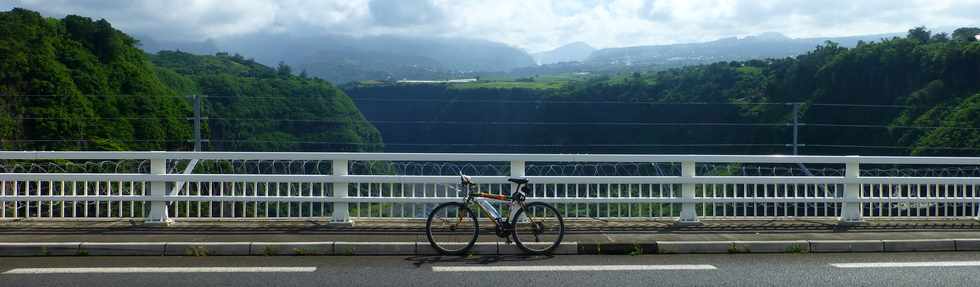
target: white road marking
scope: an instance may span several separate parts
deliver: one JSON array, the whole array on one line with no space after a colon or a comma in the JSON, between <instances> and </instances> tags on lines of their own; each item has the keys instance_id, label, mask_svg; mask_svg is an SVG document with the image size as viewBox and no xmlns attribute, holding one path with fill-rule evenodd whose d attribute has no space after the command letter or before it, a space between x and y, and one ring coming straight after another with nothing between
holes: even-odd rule
<instances>
[{"instance_id":1,"label":"white road marking","mask_svg":"<svg viewBox=\"0 0 980 287\"><path fill-rule=\"evenodd\" d=\"M94 267L92 268L18 268L9 270L0 274L71 274L94 273L258 273L281 272L314 272L318 269L315 267Z\"/></svg>"},{"instance_id":2,"label":"white road marking","mask_svg":"<svg viewBox=\"0 0 980 287\"><path fill-rule=\"evenodd\" d=\"M631 271L654 270L713 270L718 268L711 265L556 265L552 266L432 266L433 272L491 272L548 271Z\"/></svg>"},{"instance_id":3,"label":"white road marking","mask_svg":"<svg viewBox=\"0 0 980 287\"><path fill-rule=\"evenodd\" d=\"M980 261L944 261L942 262L883 262L861 263L835 263L830 265L837 268L888 268L911 267L957 267L980 266Z\"/></svg>"}]
</instances>

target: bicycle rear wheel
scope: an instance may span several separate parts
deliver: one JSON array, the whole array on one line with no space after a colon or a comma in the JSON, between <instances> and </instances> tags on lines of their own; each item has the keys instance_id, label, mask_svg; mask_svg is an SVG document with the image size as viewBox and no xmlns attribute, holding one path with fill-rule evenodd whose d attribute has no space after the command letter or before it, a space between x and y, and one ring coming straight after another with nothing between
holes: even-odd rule
<instances>
[{"instance_id":1,"label":"bicycle rear wheel","mask_svg":"<svg viewBox=\"0 0 980 287\"><path fill-rule=\"evenodd\" d=\"M476 215L472 210L462 203L450 202L437 206L429 215L426 224L426 234L431 246L439 252L446 255L462 255L470 249L475 243L479 234L479 228Z\"/></svg>"},{"instance_id":2,"label":"bicycle rear wheel","mask_svg":"<svg viewBox=\"0 0 980 287\"><path fill-rule=\"evenodd\" d=\"M549 204L538 202L527 204L527 205L516 213L513 219L514 232L512 236L518 247L531 254L548 254L558 247L564 236L564 224L563 219L558 210Z\"/></svg>"}]
</instances>

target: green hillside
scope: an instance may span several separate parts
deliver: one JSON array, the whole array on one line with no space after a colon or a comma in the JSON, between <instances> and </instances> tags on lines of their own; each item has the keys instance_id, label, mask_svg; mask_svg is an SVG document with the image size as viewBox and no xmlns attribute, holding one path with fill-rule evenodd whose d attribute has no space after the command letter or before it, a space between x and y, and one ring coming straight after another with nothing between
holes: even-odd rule
<instances>
[{"instance_id":1,"label":"green hillside","mask_svg":"<svg viewBox=\"0 0 980 287\"><path fill-rule=\"evenodd\" d=\"M162 51L150 57L153 63L160 67L160 75L184 94L205 95L203 114L208 118L208 130L212 140L211 145L215 150L273 151L380 151L381 138L377 130L365 120L349 97L326 81L291 75L291 69L285 65L272 69L237 55L233 56L221 53L214 56L199 56L181 52Z\"/></svg>"},{"instance_id":2,"label":"green hillside","mask_svg":"<svg viewBox=\"0 0 980 287\"><path fill-rule=\"evenodd\" d=\"M860 42L855 48L844 48L830 41L801 56L778 59L725 62L654 72L602 76L567 83L556 89L520 91L508 88L455 89L442 86L425 87L402 85L357 86L347 89L370 120L385 120L390 123L379 126L390 148L402 151L546 152L625 153L790 153L792 112L792 103L802 103L800 138L805 154L980 155L980 94L980 44L971 37L979 30L965 27L952 35L935 34L918 27L906 36L873 43ZM425 102L416 103L411 111L405 111L399 98L426 98ZM456 145L407 145L403 144L428 144L433 139L443 139ZM400 124L391 121L422 121L426 124ZM512 135L489 140L485 137L496 134Z\"/></svg>"},{"instance_id":3,"label":"green hillside","mask_svg":"<svg viewBox=\"0 0 980 287\"><path fill-rule=\"evenodd\" d=\"M373 126L366 122L351 101L343 92L324 81L291 75L287 65L274 70L237 55L198 56L177 52L164 52L149 56L139 49L137 41L112 27L107 21L74 16L57 19L45 18L33 11L15 9L8 12L0 12L0 109L0 144L7 150L184 150L190 149L192 107L189 95L206 95L205 115L214 118L207 123L204 135L213 150L286 151L305 150L356 151L381 149L380 136Z\"/></svg>"},{"instance_id":4,"label":"green hillside","mask_svg":"<svg viewBox=\"0 0 980 287\"><path fill-rule=\"evenodd\" d=\"M157 78L153 68L132 38L114 29L104 20L97 21L77 16L68 16L63 19L47 19L35 12L20 9L0 13L0 106L4 111L0 116L0 139L4 149L82 149L105 150L134 149L175 149L185 145L191 134L189 123L185 119L190 107L185 100Z\"/></svg>"}]
</instances>

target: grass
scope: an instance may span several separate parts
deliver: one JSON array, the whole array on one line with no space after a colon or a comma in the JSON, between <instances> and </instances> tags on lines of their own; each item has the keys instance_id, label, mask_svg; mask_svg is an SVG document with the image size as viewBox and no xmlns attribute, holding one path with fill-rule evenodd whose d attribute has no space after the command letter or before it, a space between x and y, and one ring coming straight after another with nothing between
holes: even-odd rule
<instances>
[{"instance_id":1,"label":"grass","mask_svg":"<svg viewBox=\"0 0 980 287\"><path fill-rule=\"evenodd\" d=\"M787 247L786 252L789 253L793 253L800 254L807 253L807 251L803 249L804 248L800 245L793 245L789 247Z\"/></svg>"},{"instance_id":2,"label":"grass","mask_svg":"<svg viewBox=\"0 0 980 287\"><path fill-rule=\"evenodd\" d=\"M632 250L627 254L630 256L636 256L644 254L644 250L642 248L638 243L634 243Z\"/></svg>"}]
</instances>

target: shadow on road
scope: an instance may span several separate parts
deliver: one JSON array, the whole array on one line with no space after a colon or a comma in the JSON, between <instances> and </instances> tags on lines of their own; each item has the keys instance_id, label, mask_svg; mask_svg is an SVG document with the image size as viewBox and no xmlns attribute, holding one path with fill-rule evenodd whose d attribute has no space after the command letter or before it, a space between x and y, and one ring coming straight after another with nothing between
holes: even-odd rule
<instances>
[{"instance_id":1,"label":"shadow on road","mask_svg":"<svg viewBox=\"0 0 980 287\"><path fill-rule=\"evenodd\" d=\"M411 261L416 267L420 267L437 263L453 263L476 264L484 265L502 262L525 262L549 260L555 257L552 255L488 255L479 256L474 255L470 256L419 256L409 257L404 260Z\"/></svg>"}]
</instances>

